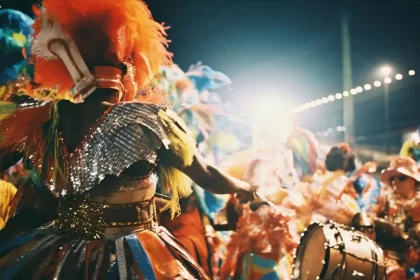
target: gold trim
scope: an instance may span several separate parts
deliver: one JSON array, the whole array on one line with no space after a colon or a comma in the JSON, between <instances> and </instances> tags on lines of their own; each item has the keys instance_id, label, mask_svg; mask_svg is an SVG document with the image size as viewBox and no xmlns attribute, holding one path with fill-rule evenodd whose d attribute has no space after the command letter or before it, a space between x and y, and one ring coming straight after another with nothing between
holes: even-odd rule
<instances>
[{"instance_id":1,"label":"gold trim","mask_svg":"<svg viewBox=\"0 0 420 280\"><path fill-rule=\"evenodd\" d=\"M98 239L103 238L106 228L133 227L138 227L140 226L145 229L155 230L157 223L156 209L153 196L151 199L138 202L122 204L111 204L94 202L89 200L86 197L82 198L66 197L60 201L58 218L56 224L59 229L63 230L65 235L76 237L82 237L88 239ZM128 222L110 221L105 221L105 209L109 209L117 211L130 208L137 212L136 220ZM146 211L150 216L146 219L142 218L142 211Z\"/></svg>"}]
</instances>

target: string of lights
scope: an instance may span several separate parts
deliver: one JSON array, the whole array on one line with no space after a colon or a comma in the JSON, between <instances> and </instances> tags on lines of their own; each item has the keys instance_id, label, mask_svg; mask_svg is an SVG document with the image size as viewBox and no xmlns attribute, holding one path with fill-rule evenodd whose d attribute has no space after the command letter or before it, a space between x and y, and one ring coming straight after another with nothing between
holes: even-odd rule
<instances>
[{"instance_id":1,"label":"string of lights","mask_svg":"<svg viewBox=\"0 0 420 280\"><path fill-rule=\"evenodd\" d=\"M358 86L349 90L345 91L341 93L332 94L306 103L299 106L295 107L295 112L301 112L332 102L348 97L352 95L356 95L365 91L368 91L375 87L377 88L382 86L384 84L388 84L392 82L392 78L388 77L385 77L382 82L379 80L374 81L373 84L366 84L362 86ZM399 81L403 79L403 74L395 74L394 79ZM416 74L415 70L409 70L408 73L409 76L413 76Z\"/></svg>"},{"instance_id":2,"label":"string of lights","mask_svg":"<svg viewBox=\"0 0 420 280\"><path fill-rule=\"evenodd\" d=\"M318 132L315 134L319 137L327 137L335 133L333 128L328 128L327 130L320 132ZM336 131L339 133L344 133L346 131L346 127L344 126L337 126Z\"/></svg>"}]
</instances>

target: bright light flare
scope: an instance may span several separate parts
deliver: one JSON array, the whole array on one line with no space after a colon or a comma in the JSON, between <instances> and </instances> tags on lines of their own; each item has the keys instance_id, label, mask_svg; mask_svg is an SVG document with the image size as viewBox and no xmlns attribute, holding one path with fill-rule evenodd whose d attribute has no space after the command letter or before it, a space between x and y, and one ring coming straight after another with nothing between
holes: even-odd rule
<instances>
[{"instance_id":1,"label":"bright light flare","mask_svg":"<svg viewBox=\"0 0 420 280\"><path fill-rule=\"evenodd\" d=\"M283 102L281 99L277 98L263 97L259 97L254 100L250 100L249 104L248 115L254 116L255 126L258 131L255 135L261 135L261 137L266 137L267 135L281 141L285 140L291 134L293 127L293 112L306 110L310 107L311 103L307 103L302 106L297 107L295 111L294 108L291 104ZM273 127L277 127L279 129L273 129Z\"/></svg>"},{"instance_id":2,"label":"bright light flare","mask_svg":"<svg viewBox=\"0 0 420 280\"><path fill-rule=\"evenodd\" d=\"M329 101L334 101L335 99L336 98L332 95L329 95L328 98Z\"/></svg>"},{"instance_id":3,"label":"bright light flare","mask_svg":"<svg viewBox=\"0 0 420 280\"><path fill-rule=\"evenodd\" d=\"M350 93L353 95L355 95L359 92L355 89L351 89Z\"/></svg>"},{"instance_id":4,"label":"bright light flare","mask_svg":"<svg viewBox=\"0 0 420 280\"><path fill-rule=\"evenodd\" d=\"M349 92L348 91L344 91L343 94L344 97L348 97L349 96Z\"/></svg>"},{"instance_id":5,"label":"bright light flare","mask_svg":"<svg viewBox=\"0 0 420 280\"><path fill-rule=\"evenodd\" d=\"M415 71L413 70L411 70L407 73L411 76L414 76L415 75Z\"/></svg>"},{"instance_id":6,"label":"bright light flare","mask_svg":"<svg viewBox=\"0 0 420 280\"><path fill-rule=\"evenodd\" d=\"M336 99L342 99L343 97L341 93L337 93L335 96Z\"/></svg>"},{"instance_id":7,"label":"bright light flare","mask_svg":"<svg viewBox=\"0 0 420 280\"><path fill-rule=\"evenodd\" d=\"M375 87L380 87L382 83L379 81L375 81L374 84Z\"/></svg>"},{"instance_id":8,"label":"bright light flare","mask_svg":"<svg viewBox=\"0 0 420 280\"><path fill-rule=\"evenodd\" d=\"M392 68L389 66L384 66L380 68L380 72L383 76L388 77L392 72Z\"/></svg>"},{"instance_id":9,"label":"bright light flare","mask_svg":"<svg viewBox=\"0 0 420 280\"><path fill-rule=\"evenodd\" d=\"M387 76L384 80L384 81L386 84L390 84L392 81L392 79L388 77Z\"/></svg>"},{"instance_id":10,"label":"bright light flare","mask_svg":"<svg viewBox=\"0 0 420 280\"><path fill-rule=\"evenodd\" d=\"M360 86L359 85L356 89L357 92L359 93L363 92L363 88Z\"/></svg>"},{"instance_id":11,"label":"bright light flare","mask_svg":"<svg viewBox=\"0 0 420 280\"><path fill-rule=\"evenodd\" d=\"M401 80L403 78L402 74L397 74L395 77L396 80Z\"/></svg>"}]
</instances>

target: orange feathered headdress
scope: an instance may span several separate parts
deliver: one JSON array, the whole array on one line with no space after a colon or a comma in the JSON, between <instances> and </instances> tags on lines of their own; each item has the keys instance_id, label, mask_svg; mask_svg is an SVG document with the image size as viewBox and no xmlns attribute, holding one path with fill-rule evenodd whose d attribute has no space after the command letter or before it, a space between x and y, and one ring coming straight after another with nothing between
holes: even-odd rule
<instances>
[{"instance_id":1,"label":"orange feathered headdress","mask_svg":"<svg viewBox=\"0 0 420 280\"><path fill-rule=\"evenodd\" d=\"M133 100L137 91L148 86L152 77L159 71L159 66L170 64L172 55L166 49L168 43L164 26L154 21L148 8L142 0L85 0L81 1L69 0L43 0L43 7L46 13L41 13L40 8L34 10L38 17L34 23L35 39L41 30L43 17L58 23L65 32L72 38L89 69L93 72L94 66L120 66L125 65L126 71L123 78L124 89L123 100ZM62 60L47 60L34 54L35 70L35 81L45 87L59 87L60 92L66 92L75 85Z\"/></svg>"}]
</instances>

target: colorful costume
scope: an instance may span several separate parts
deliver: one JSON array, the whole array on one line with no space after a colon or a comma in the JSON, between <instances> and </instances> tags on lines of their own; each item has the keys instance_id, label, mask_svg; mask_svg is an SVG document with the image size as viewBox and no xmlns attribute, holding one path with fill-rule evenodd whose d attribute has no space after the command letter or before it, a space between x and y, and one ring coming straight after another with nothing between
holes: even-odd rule
<instances>
[{"instance_id":1,"label":"colorful costume","mask_svg":"<svg viewBox=\"0 0 420 280\"><path fill-rule=\"evenodd\" d=\"M19 103L3 102L0 109L6 116L0 123L1 138L0 152L14 150L20 152L33 163L44 182L59 200L58 219L50 225L20 235L0 247L0 279L55 278L123 279L134 277L141 279L208 279L202 270L179 243L164 228L157 226L154 197L158 176L165 191L170 189L173 197L169 206L174 214L178 211L178 199L190 193L181 173L158 158L158 149L171 149L185 166L191 164L196 143L187 135L184 125L162 104L135 102L121 102L111 106L94 124L85 138L74 151L68 151L58 127L58 107L61 103L32 101ZM150 13L143 2L135 0L113 1L109 0L76 2L45 0L43 9L36 11L39 17L35 23L35 40L33 44L36 82L45 88L59 86L59 92L70 92L75 102L82 102L98 88L111 89L118 91L121 101L132 101L139 89L147 89L151 78L159 66L171 62L164 46L166 42L164 28L151 19ZM134 190L144 198L140 201L123 204L113 204L91 201L92 194L120 194ZM147 161L154 167L142 177L124 176L124 170L137 161ZM124 70L100 64L124 66ZM126 228L118 234L112 234L119 228Z\"/></svg>"},{"instance_id":2,"label":"colorful costume","mask_svg":"<svg viewBox=\"0 0 420 280\"><path fill-rule=\"evenodd\" d=\"M292 133L292 134L288 139L288 144L289 148L293 151L293 155L295 166L301 178L310 177L315 173L318 167L318 162L320 159L319 144L312 132L302 128L295 128Z\"/></svg>"},{"instance_id":3,"label":"colorful costume","mask_svg":"<svg viewBox=\"0 0 420 280\"><path fill-rule=\"evenodd\" d=\"M286 248L298 240L297 235L297 229L290 227L300 220L301 209L305 202L303 198L297 193L293 194L291 190L284 189L283 180L285 180L283 174L284 164L271 154L261 154L249 161L242 178L256 186L260 186L258 193L277 205L278 209L264 205L253 211L254 207L258 207L258 202L252 203L250 209L246 207L236 226L236 231L232 234L227 246L227 251L221 271L221 279L288 279L291 272L291 252ZM294 218L282 216L283 211L292 211L297 210ZM236 200L230 200L225 208L228 216L232 216L228 209L232 210L232 204Z\"/></svg>"},{"instance_id":4,"label":"colorful costume","mask_svg":"<svg viewBox=\"0 0 420 280\"><path fill-rule=\"evenodd\" d=\"M382 185L379 180L372 175L364 172L362 167L349 175L350 179L353 183L354 188L358 194L357 201L362 212L370 212L373 206L377 204L378 197L379 197Z\"/></svg>"},{"instance_id":5,"label":"colorful costume","mask_svg":"<svg viewBox=\"0 0 420 280\"><path fill-rule=\"evenodd\" d=\"M180 203L182 207L181 215L171 220L165 212L161 216L161 223L177 238L185 245L188 251L193 257L202 267L206 273L214 278L218 276L220 238L211 225L211 221L217 211L222 207L224 202L220 197L210 193L193 184L193 193L190 197L182 199ZM194 72L184 73L178 66L174 65L170 67L161 67L161 73L157 77L155 86L169 93L170 99L172 103L172 109L183 119L198 141L202 141L207 144L209 139L209 133L215 129L215 114L223 112L222 104L211 104L200 97L203 91L214 88L213 81L219 76L226 77L219 72L213 71L207 66L199 68L190 68L197 70ZM225 80L229 81L227 76ZM199 84L199 88L195 87Z\"/></svg>"},{"instance_id":6,"label":"colorful costume","mask_svg":"<svg viewBox=\"0 0 420 280\"><path fill-rule=\"evenodd\" d=\"M200 210L194 193L187 198L185 198L180 201L181 207L181 214L175 218L171 219L168 213L161 214L159 222L162 226L166 228L180 241L190 254L204 270L207 275L211 275L212 278L217 276L217 268L218 264L211 263L212 254L215 254L217 249L218 249L216 245L221 242L209 242L207 231L211 232L212 228L210 229L203 223L203 215Z\"/></svg>"},{"instance_id":7,"label":"colorful costume","mask_svg":"<svg viewBox=\"0 0 420 280\"><path fill-rule=\"evenodd\" d=\"M16 187L12 184L6 181L2 180L0 180L0 231L5 225L8 220L12 215L12 207L11 203L17 191Z\"/></svg>"},{"instance_id":8,"label":"colorful costume","mask_svg":"<svg viewBox=\"0 0 420 280\"><path fill-rule=\"evenodd\" d=\"M253 212L249 207L245 207L241 216L236 226L236 230L232 235L227 247L227 253L221 271L221 279L248 279L252 280L265 279L283 279L288 276L290 268L286 261L286 268L282 265L281 260L284 254L290 253L296 244L289 231L288 218L282 215L281 210L277 210L269 206L263 205Z\"/></svg>"},{"instance_id":9,"label":"colorful costume","mask_svg":"<svg viewBox=\"0 0 420 280\"><path fill-rule=\"evenodd\" d=\"M0 12L0 48L1 52L0 65L0 101L13 101L19 103L24 103L28 99L21 96L24 95L29 95L41 100L51 100L57 97L57 90L46 88L42 89L33 83L34 75L34 66L30 62L32 53L31 48L33 29L32 30L33 21L30 17L18 11L3 8ZM0 239L5 240L25 230L35 228L50 221L56 217L55 212L50 209L56 209L56 203L50 192L39 181L38 174L36 170L27 162L20 161L5 172L3 179L15 185L18 189L10 204L10 218L18 212L22 213L17 217L13 218L7 227L0 234ZM7 116L9 110L0 110L0 119ZM12 108L15 106L11 103L1 108ZM71 99L68 93L62 96L66 99Z\"/></svg>"},{"instance_id":10,"label":"colorful costume","mask_svg":"<svg viewBox=\"0 0 420 280\"><path fill-rule=\"evenodd\" d=\"M321 222L325 222L329 219L342 224L350 224L351 220L353 219L354 215L360 212L360 208L357 202L352 195L345 190L353 188L345 172L341 170L338 170L333 172L328 172L324 175L320 176L314 176L314 182L308 186L310 187L302 190L303 194L310 199L314 199L318 204L316 211L312 216L312 220L317 220Z\"/></svg>"},{"instance_id":11,"label":"colorful costume","mask_svg":"<svg viewBox=\"0 0 420 280\"><path fill-rule=\"evenodd\" d=\"M416 161L419 166L420 164L420 127L413 135L411 139L409 139L404 142L400 152L400 156L403 156L410 157Z\"/></svg>"},{"instance_id":12,"label":"colorful costume","mask_svg":"<svg viewBox=\"0 0 420 280\"><path fill-rule=\"evenodd\" d=\"M1 9L0 14L0 102L11 98L12 94L21 91L31 79L33 75L31 66L25 56L30 52L30 41L32 33L32 28L33 20L29 17L21 12L9 9ZM7 220L12 217L15 211L16 202L14 198L18 188L23 185L25 180L23 174L23 164L20 162L3 174L0 173L0 190L0 208L0 229L4 227ZM0 111L0 119L4 116Z\"/></svg>"},{"instance_id":13,"label":"colorful costume","mask_svg":"<svg viewBox=\"0 0 420 280\"><path fill-rule=\"evenodd\" d=\"M420 225L420 217L419 213L420 205L420 193L419 189L420 179L420 175L415 161L408 157L397 157L392 160L389 167L382 172L380 179L384 184L390 184L393 177L397 177L402 176L417 181L411 197L404 198L398 194L399 185L391 185L395 189L390 189L385 194L384 204L378 216L382 217L393 226L388 234L377 234L376 241L384 247L387 262L391 263L387 268L387 273L388 279L417 279L420 275L420 235L418 229ZM403 191L408 191L407 186L403 186ZM398 239L392 238L396 236L401 238Z\"/></svg>"}]
</instances>

